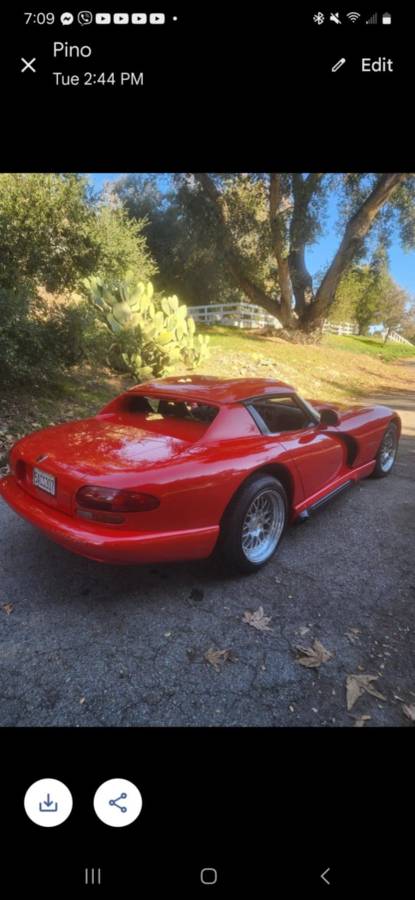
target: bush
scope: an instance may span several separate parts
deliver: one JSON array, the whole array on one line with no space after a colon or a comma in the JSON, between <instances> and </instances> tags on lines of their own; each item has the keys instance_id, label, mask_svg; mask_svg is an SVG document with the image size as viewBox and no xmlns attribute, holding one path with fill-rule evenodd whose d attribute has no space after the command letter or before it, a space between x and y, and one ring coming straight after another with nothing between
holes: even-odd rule
<instances>
[{"instance_id":1,"label":"bush","mask_svg":"<svg viewBox=\"0 0 415 900\"><path fill-rule=\"evenodd\" d=\"M104 361L110 343L103 327L97 327L96 319L87 302L63 304L51 306L39 296L20 291L8 291L0 290L0 382L35 382L41 380L53 380L57 373L77 364L90 357L92 362L98 364Z\"/></svg>"},{"instance_id":2,"label":"bush","mask_svg":"<svg viewBox=\"0 0 415 900\"><path fill-rule=\"evenodd\" d=\"M47 377L53 373L56 363L55 354L48 331L42 322L36 315L32 315L33 308L36 304L36 299L25 293L0 290L0 380L18 382Z\"/></svg>"},{"instance_id":3,"label":"bush","mask_svg":"<svg viewBox=\"0 0 415 900\"><path fill-rule=\"evenodd\" d=\"M88 300L83 299L53 306L44 325L51 340L55 345L59 354L60 366L66 368L81 364L85 360L98 366L108 364L108 356L111 345L111 338L103 323L99 322Z\"/></svg>"},{"instance_id":4,"label":"bush","mask_svg":"<svg viewBox=\"0 0 415 900\"><path fill-rule=\"evenodd\" d=\"M208 354L208 337L195 336L195 322L188 314L186 305L180 305L177 297L154 297L152 283L137 282L131 272L123 282L106 283L96 277L87 280L87 285L91 300L112 336L112 351L118 365L123 361L125 369L139 380L166 375L176 363L181 361L190 368L197 364Z\"/></svg>"}]
</instances>

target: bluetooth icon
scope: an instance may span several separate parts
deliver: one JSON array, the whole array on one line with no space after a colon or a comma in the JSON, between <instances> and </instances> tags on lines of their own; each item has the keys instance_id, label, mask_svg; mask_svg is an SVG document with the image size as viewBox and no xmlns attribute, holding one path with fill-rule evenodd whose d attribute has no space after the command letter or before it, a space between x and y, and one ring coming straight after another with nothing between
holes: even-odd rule
<instances>
[{"instance_id":1,"label":"bluetooth icon","mask_svg":"<svg viewBox=\"0 0 415 900\"><path fill-rule=\"evenodd\" d=\"M321 25L323 24L325 20L325 16L322 12L318 12L313 16L313 20L316 24Z\"/></svg>"}]
</instances>

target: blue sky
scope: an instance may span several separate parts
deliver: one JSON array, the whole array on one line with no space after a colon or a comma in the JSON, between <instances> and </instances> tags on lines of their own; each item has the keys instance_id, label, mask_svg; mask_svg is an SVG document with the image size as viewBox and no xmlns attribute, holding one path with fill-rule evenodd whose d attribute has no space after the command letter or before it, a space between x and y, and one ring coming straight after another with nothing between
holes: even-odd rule
<instances>
[{"instance_id":1,"label":"blue sky","mask_svg":"<svg viewBox=\"0 0 415 900\"><path fill-rule=\"evenodd\" d=\"M336 203L335 199L329 204L328 217L324 235L313 247L307 250L307 264L312 275L322 269L326 268L339 244L339 236L336 230ZM392 276L400 285L415 296L415 251L405 252L401 247L396 237L390 249L390 269ZM102 188L106 181L116 180L122 173L94 173L89 176L92 184L98 190Z\"/></svg>"}]
</instances>

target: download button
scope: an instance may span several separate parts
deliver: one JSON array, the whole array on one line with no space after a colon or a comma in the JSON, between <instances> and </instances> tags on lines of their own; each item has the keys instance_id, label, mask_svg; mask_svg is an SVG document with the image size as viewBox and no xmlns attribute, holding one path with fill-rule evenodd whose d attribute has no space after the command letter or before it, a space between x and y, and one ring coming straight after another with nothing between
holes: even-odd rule
<instances>
[{"instance_id":1,"label":"download button","mask_svg":"<svg viewBox=\"0 0 415 900\"><path fill-rule=\"evenodd\" d=\"M27 791L24 798L24 807L27 815L32 822L43 827L53 827L63 823L69 816L72 810L73 802L71 793L64 783L58 780L50 778L46 778L38 781L32 784Z\"/></svg>"}]
</instances>

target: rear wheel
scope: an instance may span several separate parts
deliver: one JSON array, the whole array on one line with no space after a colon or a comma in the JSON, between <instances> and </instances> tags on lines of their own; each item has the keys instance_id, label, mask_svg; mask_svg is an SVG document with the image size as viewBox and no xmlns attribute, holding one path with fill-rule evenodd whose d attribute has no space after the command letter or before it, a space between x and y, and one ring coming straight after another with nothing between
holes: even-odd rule
<instances>
[{"instance_id":1,"label":"rear wheel","mask_svg":"<svg viewBox=\"0 0 415 900\"><path fill-rule=\"evenodd\" d=\"M248 481L237 494L227 511L222 522L221 539L222 554L226 562L233 568L245 573L256 572L271 559L277 549L286 525L288 508L287 496L283 487L277 479L267 475L258 475Z\"/></svg>"},{"instance_id":2,"label":"rear wheel","mask_svg":"<svg viewBox=\"0 0 415 900\"><path fill-rule=\"evenodd\" d=\"M390 474L392 470L396 460L398 445L398 432L396 424L392 422L387 429L382 440L376 459L376 466L372 474L373 477L382 478Z\"/></svg>"}]
</instances>

